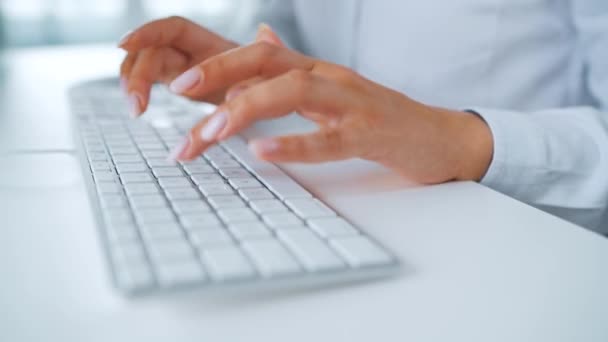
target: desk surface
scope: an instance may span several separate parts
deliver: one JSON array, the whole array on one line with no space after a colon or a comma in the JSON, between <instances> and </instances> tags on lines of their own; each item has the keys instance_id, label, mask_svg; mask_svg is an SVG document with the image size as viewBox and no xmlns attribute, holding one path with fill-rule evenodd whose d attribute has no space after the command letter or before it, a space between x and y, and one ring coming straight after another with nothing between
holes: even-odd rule
<instances>
[{"instance_id":1,"label":"desk surface","mask_svg":"<svg viewBox=\"0 0 608 342\"><path fill-rule=\"evenodd\" d=\"M73 81L115 73L121 54L112 48L92 46L88 47L9 51L0 57L0 72L4 81L0 86L0 167L10 168L7 151L65 150L65 164L58 165L57 174L65 183L35 190L0 183L0 275L0 341L287 341L578 341L608 341L608 240L473 183L458 183L429 187L411 187L378 166L360 161L303 166L286 165L288 172L339 211L343 212L400 255L405 264L404 274L396 279L321 289L224 297L213 297L194 292L169 297L126 300L114 293L109 285L90 212L83 183L71 154L72 148L64 91ZM281 129L281 123L257 125L248 134L268 134ZM372 200L384 201L381 211L359 210ZM352 173L344 175L344 163L351 167ZM41 212L31 212L32 208L47 208Z\"/></svg>"}]
</instances>

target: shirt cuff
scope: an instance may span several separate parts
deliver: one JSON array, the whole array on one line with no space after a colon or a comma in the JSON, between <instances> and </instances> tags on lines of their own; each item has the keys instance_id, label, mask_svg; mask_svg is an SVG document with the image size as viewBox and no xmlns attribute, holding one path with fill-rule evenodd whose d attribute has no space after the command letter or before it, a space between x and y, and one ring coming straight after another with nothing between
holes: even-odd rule
<instances>
[{"instance_id":1,"label":"shirt cuff","mask_svg":"<svg viewBox=\"0 0 608 342\"><path fill-rule=\"evenodd\" d=\"M512 111L480 108L470 108L466 111L474 113L481 117L490 128L493 139L493 156L489 168L480 183L493 189L517 198L523 196L530 190L526 175L530 170L530 154L535 152L526 150L538 145L533 141L537 135L533 132L534 128L523 114Z\"/></svg>"}]
</instances>

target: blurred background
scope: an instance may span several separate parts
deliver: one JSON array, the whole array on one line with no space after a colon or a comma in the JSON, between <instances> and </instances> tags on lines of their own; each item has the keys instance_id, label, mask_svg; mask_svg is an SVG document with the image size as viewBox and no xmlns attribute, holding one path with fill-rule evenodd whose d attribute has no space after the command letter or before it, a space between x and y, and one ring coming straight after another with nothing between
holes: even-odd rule
<instances>
[{"instance_id":1,"label":"blurred background","mask_svg":"<svg viewBox=\"0 0 608 342\"><path fill-rule=\"evenodd\" d=\"M115 42L127 31L148 20L171 15L181 15L200 23L235 40L240 40L266 0L0 0L0 48L7 47L106 42Z\"/></svg>"}]
</instances>

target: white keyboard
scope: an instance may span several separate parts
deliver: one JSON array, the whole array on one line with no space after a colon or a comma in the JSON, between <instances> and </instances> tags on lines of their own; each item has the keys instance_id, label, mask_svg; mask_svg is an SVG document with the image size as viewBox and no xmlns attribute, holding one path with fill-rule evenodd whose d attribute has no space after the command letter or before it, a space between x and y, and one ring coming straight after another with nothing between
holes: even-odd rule
<instances>
[{"instance_id":1,"label":"white keyboard","mask_svg":"<svg viewBox=\"0 0 608 342\"><path fill-rule=\"evenodd\" d=\"M149 116L160 115L152 120L130 119L127 114L127 106L115 80L101 80L77 85L69 94L76 130L82 143L81 156L93 208L97 216L115 286L124 293L129 295L188 288L225 288L237 286L255 289L273 286L288 287L377 277L395 274L400 264L393 254L313 196L274 164L258 160L251 155L242 137L234 137L211 148L202 156L191 162L175 164L167 161L168 149L177 144L196 118L191 113L201 112L193 103L170 95L161 88L155 88Z\"/></svg>"}]
</instances>

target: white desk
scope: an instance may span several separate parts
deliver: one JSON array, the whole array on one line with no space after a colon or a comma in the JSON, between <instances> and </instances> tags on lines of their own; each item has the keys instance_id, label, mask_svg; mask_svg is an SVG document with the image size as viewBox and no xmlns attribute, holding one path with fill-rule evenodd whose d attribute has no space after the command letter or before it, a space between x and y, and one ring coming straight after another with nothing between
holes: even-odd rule
<instances>
[{"instance_id":1,"label":"white desk","mask_svg":"<svg viewBox=\"0 0 608 342\"><path fill-rule=\"evenodd\" d=\"M64 184L40 192L0 184L0 341L431 341L577 341L608 341L608 240L470 182L422 188L410 188L382 169L368 163L353 161L353 174L338 174L335 164L286 167L297 179L339 211L349 211L363 203L363 198L395 198L385 202L381 212L360 211L349 217L399 254L406 266L403 276L391 280L325 289L218 298L192 293L163 298L153 297L130 301L115 294L109 284L92 220L75 219L74 212L89 212L81 176L71 166L53 176L63 178ZM81 48L28 50L6 53L0 61L5 82L0 85L0 149L5 151L49 149L72 150L65 99L65 87L73 81L115 72L121 53L102 47ZM27 125L33 134L16 133L18 125ZM29 206L48 206L44 214L30 211ZM11 168L4 157L1 168ZM68 163L75 163L69 154L64 156ZM255 130L272 131L259 125ZM398 215L406 220L391 220ZM381 228L375 222L385 220ZM352 188L355 181L363 185Z\"/></svg>"}]
</instances>

